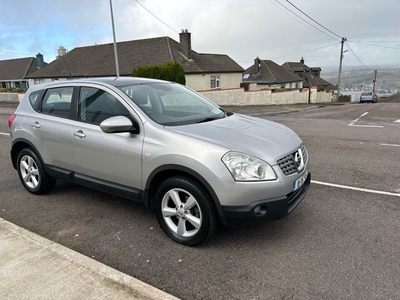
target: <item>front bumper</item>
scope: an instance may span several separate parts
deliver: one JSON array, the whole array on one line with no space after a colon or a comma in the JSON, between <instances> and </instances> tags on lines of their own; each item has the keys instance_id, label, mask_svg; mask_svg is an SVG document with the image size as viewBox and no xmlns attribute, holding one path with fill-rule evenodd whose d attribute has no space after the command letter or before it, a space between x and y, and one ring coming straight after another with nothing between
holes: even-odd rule
<instances>
[{"instance_id":1,"label":"front bumper","mask_svg":"<svg viewBox=\"0 0 400 300\"><path fill-rule=\"evenodd\" d=\"M222 206L222 223L227 226L235 227L239 226L256 224L263 221L267 221L281 219L285 217L297 207L297 206L303 199L307 193L310 187L311 177L311 173L309 173L305 182L299 189L282 197L269 199L264 199L253 202L251 204L243 206Z\"/></svg>"}]
</instances>

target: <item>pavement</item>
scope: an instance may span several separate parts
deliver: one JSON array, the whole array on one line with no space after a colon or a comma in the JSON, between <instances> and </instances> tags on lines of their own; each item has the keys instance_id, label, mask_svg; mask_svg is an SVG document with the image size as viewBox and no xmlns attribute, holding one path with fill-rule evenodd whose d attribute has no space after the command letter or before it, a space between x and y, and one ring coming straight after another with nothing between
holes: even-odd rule
<instances>
[{"instance_id":1,"label":"pavement","mask_svg":"<svg viewBox=\"0 0 400 300\"><path fill-rule=\"evenodd\" d=\"M160 299L171 300L177 298L123 273L56 243L49 240L0 218L0 283L1 299L13 300L36 299L50 299L54 300L61 299L134 299L147 300Z\"/></svg>"},{"instance_id":2,"label":"pavement","mask_svg":"<svg viewBox=\"0 0 400 300\"><path fill-rule=\"evenodd\" d=\"M0 283L1 299L15 300L34 299L105 299L109 300L116 299L179 299L173 296L108 266L38 235L0 218ZM223 108L229 111L255 116L270 115L295 112L321 107L325 105L305 104L292 105L246 106L224 106Z\"/></svg>"}]
</instances>

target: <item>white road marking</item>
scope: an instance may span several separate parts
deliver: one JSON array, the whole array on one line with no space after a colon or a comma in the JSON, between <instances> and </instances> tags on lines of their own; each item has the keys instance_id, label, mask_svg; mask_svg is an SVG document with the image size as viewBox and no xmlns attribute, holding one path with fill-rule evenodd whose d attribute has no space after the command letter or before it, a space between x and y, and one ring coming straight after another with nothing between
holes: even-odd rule
<instances>
[{"instance_id":1,"label":"white road marking","mask_svg":"<svg viewBox=\"0 0 400 300\"><path fill-rule=\"evenodd\" d=\"M359 121L359 119L368 114L370 112L366 112L359 117L348 124L348 126L358 127L373 128L384 128L384 126L372 125L355 125L355 123Z\"/></svg>"},{"instance_id":2,"label":"white road marking","mask_svg":"<svg viewBox=\"0 0 400 300\"><path fill-rule=\"evenodd\" d=\"M313 180L311 180L312 183L322 185L334 187L351 190L364 192L377 194L400 197L400 193L395 193L382 191L355 187L337 184L329 183Z\"/></svg>"},{"instance_id":3,"label":"white road marking","mask_svg":"<svg viewBox=\"0 0 400 300\"><path fill-rule=\"evenodd\" d=\"M351 125L349 124L348 126L356 127L360 127L373 128L382 128L385 126L373 125Z\"/></svg>"},{"instance_id":4,"label":"white road marking","mask_svg":"<svg viewBox=\"0 0 400 300\"><path fill-rule=\"evenodd\" d=\"M348 124L348 126L354 126L355 123L358 122L359 119L364 116L368 114L370 112L366 112L359 117Z\"/></svg>"},{"instance_id":5,"label":"white road marking","mask_svg":"<svg viewBox=\"0 0 400 300\"><path fill-rule=\"evenodd\" d=\"M10 134L6 133L1 133L0 131L0 135L10 136Z\"/></svg>"},{"instance_id":6,"label":"white road marking","mask_svg":"<svg viewBox=\"0 0 400 300\"><path fill-rule=\"evenodd\" d=\"M394 122L400 123L400 119L395 121Z\"/></svg>"},{"instance_id":7,"label":"white road marking","mask_svg":"<svg viewBox=\"0 0 400 300\"><path fill-rule=\"evenodd\" d=\"M400 145L396 144L388 144L382 143L379 145L384 146L389 146L396 147L400 147Z\"/></svg>"}]
</instances>

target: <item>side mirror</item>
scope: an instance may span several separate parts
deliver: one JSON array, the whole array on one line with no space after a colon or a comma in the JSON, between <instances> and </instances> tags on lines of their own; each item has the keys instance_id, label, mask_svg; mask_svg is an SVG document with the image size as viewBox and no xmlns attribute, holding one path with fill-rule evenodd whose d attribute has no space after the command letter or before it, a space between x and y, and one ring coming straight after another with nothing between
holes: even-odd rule
<instances>
[{"instance_id":1,"label":"side mirror","mask_svg":"<svg viewBox=\"0 0 400 300\"><path fill-rule=\"evenodd\" d=\"M138 129L134 127L134 126L131 120L124 116L116 116L107 119L100 123L100 127L103 132L108 133L131 132L138 132Z\"/></svg>"}]
</instances>

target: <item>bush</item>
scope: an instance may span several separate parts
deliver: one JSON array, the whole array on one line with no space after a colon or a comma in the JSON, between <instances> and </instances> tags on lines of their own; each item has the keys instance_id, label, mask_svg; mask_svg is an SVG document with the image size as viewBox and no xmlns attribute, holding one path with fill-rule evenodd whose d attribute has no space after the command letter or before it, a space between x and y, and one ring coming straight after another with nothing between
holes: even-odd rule
<instances>
[{"instance_id":1,"label":"bush","mask_svg":"<svg viewBox=\"0 0 400 300\"><path fill-rule=\"evenodd\" d=\"M186 82L185 75L182 65L176 62L166 62L168 63L158 65L148 66L139 66L133 70L133 76L138 77L151 78L164 80L171 81L185 85Z\"/></svg>"},{"instance_id":2,"label":"bush","mask_svg":"<svg viewBox=\"0 0 400 300\"><path fill-rule=\"evenodd\" d=\"M350 102L351 100L351 96L349 95L340 95L338 102Z\"/></svg>"},{"instance_id":3,"label":"bush","mask_svg":"<svg viewBox=\"0 0 400 300\"><path fill-rule=\"evenodd\" d=\"M0 92L5 93L25 93L26 91L26 89L16 88L0 88Z\"/></svg>"}]
</instances>

